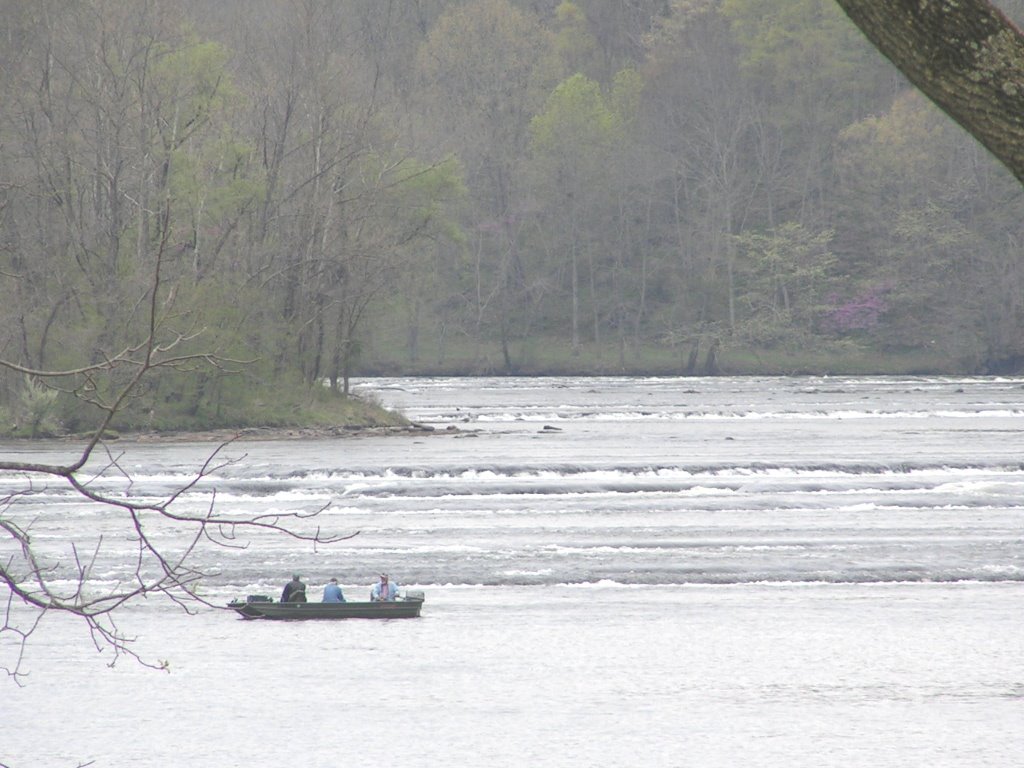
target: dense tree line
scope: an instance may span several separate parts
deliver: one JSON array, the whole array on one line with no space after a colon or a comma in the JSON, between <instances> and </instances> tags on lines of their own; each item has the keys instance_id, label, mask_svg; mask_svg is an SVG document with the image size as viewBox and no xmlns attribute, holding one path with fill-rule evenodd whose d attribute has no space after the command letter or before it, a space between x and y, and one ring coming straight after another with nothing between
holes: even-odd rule
<instances>
[{"instance_id":1,"label":"dense tree line","mask_svg":"<svg viewBox=\"0 0 1024 768\"><path fill-rule=\"evenodd\" d=\"M30 373L63 370L68 376L46 381L102 404L105 385L87 372L150 339L182 357L145 382L132 401L134 418L168 408L195 422L230 422L325 380L343 392L354 373L412 371L500 372L630 370L708 374L749 361L878 360L897 355L965 371L1005 370L1024 360L1024 234L1015 179L895 72L831 0L299 0L158 2L154 0L0 0L4 37L0 68L0 357L21 367L0 375L0 405L8 421L41 420L61 405ZM68 406L52 417L74 430L89 411ZM1020 2L1004 2L1007 14L1020 17Z\"/></svg>"}]
</instances>

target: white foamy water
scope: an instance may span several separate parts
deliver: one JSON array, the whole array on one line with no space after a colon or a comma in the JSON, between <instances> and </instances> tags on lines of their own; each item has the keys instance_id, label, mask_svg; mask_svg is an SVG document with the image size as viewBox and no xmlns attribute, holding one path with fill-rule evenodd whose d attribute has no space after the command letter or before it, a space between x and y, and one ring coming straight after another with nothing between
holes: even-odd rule
<instances>
[{"instance_id":1,"label":"white foamy water","mask_svg":"<svg viewBox=\"0 0 1024 768\"><path fill-rule=\"evenodd\" d=\"M242 514L314 511L328 504L317 523L358 537L316 551L281 537L254 536L246 549L203 548L198 554L214 602L250 593L276 594L294 570L317 588L336 575L349 597L360 597L381 568L428 595L420 620L277 623L245 622L213 609L188 617L167 604L147 603L128 610L121 623L147 657L170 660L169 675L122 662L111 671L72 621L47 620L28 650L26 688L7 683L0 698L0 763L13 767L63 765L414 766L1007 766L1024 761L1024 505L1024 379L878 378L374 379L356 385L438 431L433 435L235 444L226 451L234 461L181 498L180 507ZM53 484L18 502L14 516L31 523L39 549L67 567L67 533L84 527L101 548L96 577L109 585L133 571L130 530ZM99 478L95 487L156 499L190 478L210 447L125 443L118 461L132 476ZM12 443L0 452L24 460L67 460L66 446ZM171 548L185 545L181 533L156 523L152 533Z\"/></svg>"}]
</instances>

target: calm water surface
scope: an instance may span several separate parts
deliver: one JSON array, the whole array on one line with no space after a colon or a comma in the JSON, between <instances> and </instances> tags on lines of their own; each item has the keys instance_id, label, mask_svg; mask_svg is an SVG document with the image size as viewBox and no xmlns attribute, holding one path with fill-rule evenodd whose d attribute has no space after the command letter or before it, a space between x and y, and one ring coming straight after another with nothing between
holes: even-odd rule
<instances>
[{"instance_id":1,"label":"calm water surface","mask_svg":"<svg viewBox=\"0 0 1024 768\"><path fill-rule=\"evenodd\" d=\"M254 537L246 550L205 549L198 557L212 573L204 588L215 602L258 591L274 595L295 569L317 590L336 575L350 598L361 597L380 568L428 595L421 620L282 623L245 622L213 609L191 617L160 603L136 605L121 620L146 657L170 660L169 675L123 662L109 670L78 627L65 620L47 620L29 648L27 687L4 686L0 700L0 763L11 766L341 766L1009 766L1024 762L1024 459L1024 380L984 378L599 379L374 379L357 386L438 431L429 436L261 442L231 445L234 461L182 499L182 507L253 513L320 509L320 524L360 536L317 551L280 538ZM57 487L41 488L15 510L46 554L65 564L67 532L86 526L102 549L97 581L113 583L131 570L129 532ZM182 483L209 452L208 445L119 445L132 479L101 477L96 485L141 497L157 496ZM66 459L62 445L0 445L5 457ZM155 529L170 548L183 545L180 532Z\"/></svg>"}]
</instances>

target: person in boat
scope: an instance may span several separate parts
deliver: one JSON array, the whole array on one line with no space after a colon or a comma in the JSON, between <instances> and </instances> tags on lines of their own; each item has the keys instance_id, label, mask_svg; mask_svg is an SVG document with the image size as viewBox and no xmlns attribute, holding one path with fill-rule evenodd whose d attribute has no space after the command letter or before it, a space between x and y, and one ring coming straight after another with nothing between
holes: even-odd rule
<instances>
[{"instance_id":1,"label":"person in boat","mask_svg":"<svg viewBox=\"0 0 1024 768\"><path fill-rule=\"evenodd\" d=\"M341 589L336 578L331 578L330 582L324 587L322 602L327 603L341 603L346 602Z\"/></svg>"},{"instance_id":2,"label":"person in boat","mask_svg":"<svg viewBox=\"0 0 1024 768\"><path fill-rule=\"evenodd\" d=\"M284 587L281 598L281 602L306 602L306 586L301 580L301 576L296 574L288 584Z\"/></svg>"},{"instance_id":3,"label":"person in boat","mask_svg":"<svg viewBox=\"0 0 1024 768\"><path fill-rule=\"evenodd\" d=\"M371 594L371 601L385 601L390 602L396 599L398 589L396 584L390 582L388 573L381 573L379 581L372 587Z\"/></svg>"}]
</instances>

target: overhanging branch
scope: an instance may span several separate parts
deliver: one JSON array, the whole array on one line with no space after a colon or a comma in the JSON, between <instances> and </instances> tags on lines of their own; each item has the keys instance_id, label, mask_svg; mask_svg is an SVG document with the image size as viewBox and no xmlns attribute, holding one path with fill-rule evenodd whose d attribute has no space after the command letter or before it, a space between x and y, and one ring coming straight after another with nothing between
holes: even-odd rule
<instances>
[{"instance_id":1,"label":"overhanging branch","mask_svg":"<svg viewBox=\"0 0 1024 768\"><path fill-rule=\"evenodd\" d=\"M1024 35L994 4L983 0L835 0L878 50L884 55L924 94L973 136L1024 184Z\"/></svg>"}]
</instances>

